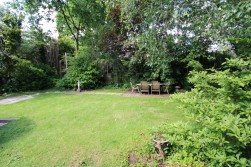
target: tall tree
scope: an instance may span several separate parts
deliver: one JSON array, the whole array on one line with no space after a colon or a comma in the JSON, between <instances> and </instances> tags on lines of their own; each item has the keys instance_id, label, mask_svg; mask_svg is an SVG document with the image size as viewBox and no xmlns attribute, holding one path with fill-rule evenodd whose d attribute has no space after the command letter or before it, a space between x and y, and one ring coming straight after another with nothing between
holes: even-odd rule
<instances>
[{"instance_id":1,"label":"tall tree","mask_svg":"<svg viewBox=\"0 0 251 167\"><path fill-rule=\"evenodd\" d=\"M18 16L17 14L13 13L9 10L2 7L1 15L0 20L0 84L0 94L4 88L4 86L10 78L10 75L13 70L13 67L15 63L16 62L15 57L19 48L21 44L21 34L22 16Z\"/></svg>"},{"instance_id":2,"label":"tall tree","mask_svg":"<svg viewBox=\"0 0 251 167\"><path fill-rule=\"evenodd\" d=\"M58 12L59 10L58 17L58 29L62 31L62 27L66 27L64 26L65 24L73 37L75 41L76 52L77 51L79 50L79 38L84 35L88 28L93 28L98 24L104 22L104 16L105 8L104 4L101 3L96 1L88 0L84 1L78 0L72 0L68 1L68 0L58 6ZM62 17L64 22L60 22L62 19Z\"/></svg>"},{"instance_id":3,"label":"tall tree","mask_svg":"<svg viewBox=\"0 0 251 167\"><path fill-rule=\"evenodd\" d=\"M76 51L79 51L79 47L80 37L84 35L88 28L90 29L98 24L99 24L104 21L105 13L105 6L103 2L102 1L84 0L48 0L50 1L44 0L35 0L37 1L26 0L26 4L28 8L32 8L34 10L29 10L33 13L38 12L38 10L42 9L42 8L47 10L44 11L50 12L54 11L58 12L57 15L57 27L59 31L60 32L64 34L67 33L68 35L71 34L75 42L75 47Z\"/></svg>"},{"instance_id":4,"label":"tall tree","mask_svg":"<svg viewBox=\"0 0 251 167\"><path fill-rule=\"evenodd\" d=\"M147 61L147 65L159 73L162 79L170 77L170 73L174 78L183 77L182 73L186 75L191 68L200 69L214 67L219 67L222 62L224 62L226 57L236 57L235 49L232 45L230 37L234 35L239 37L250 38L250 29L246 28L250 26L250 12L249 1L221 1L211 0L207 1L187 0L172 0L156 1L146 0L142 1L136 0L121 1L122 11L122 19L126 25L128 32L128 42L137 45L140 53Z\"/></svg>"},{"instance_id":5,"label":"tall tree","mask_svg":"<svg viewBox=\"0 0 251 167\"><path fill-rule=\"evenodd\" d=\"M125 48L123 43L126 39L126 37L125 32L122 32L123 26L123 24L120 19L121 17L121 8L119 5L109 9L109 10L107 21L109 23L105 25L103 30L102 31L101 39L99 43L100 50L101 50L107 62L107 73L112 73L112 77L114 82L116 83L123 82L126 78L124 77L126 72L127 72L123 63L124 61L128 61L129 57L126 57L127 48Z\"/></svg>"},{"instance_id":6,"label":"tall tree","mask_svg":"<svg viewBox=\"0 0 251 167\"><path fill-rule=\"evenodd\" d=\"M17 14L13 13L10 12L10 10L6 10L4 14L1 18L0 33L1 31L2 41L4 46L4 50L9 53L11 54L15 54L18 48L21 44L21 30L22 20L22 16L18 16Z\"/></svg>"}]
</instances>

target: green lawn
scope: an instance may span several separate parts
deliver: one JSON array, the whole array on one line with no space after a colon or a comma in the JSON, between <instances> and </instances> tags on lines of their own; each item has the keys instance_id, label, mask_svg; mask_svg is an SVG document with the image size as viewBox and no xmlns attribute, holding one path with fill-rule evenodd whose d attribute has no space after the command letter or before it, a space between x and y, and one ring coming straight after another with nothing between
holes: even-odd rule
<instances>
[{"instance_id":1,"label":"green lawn","mask_svg":"<svg viewBox=\"0 0 251 167\"><path fill-rule=\"evenodd\" d=\"M0 128L0 162L1 166L13 166L17 167L40 166L80 166L81 162L83 166L101 166L114 167L121 166L121 162L126 159L128 151L145 142L149 139L147 135L148 130L165 122L171 123L183 119L182 115L177 109L175 104L165 104L166 98L125 97L118 95L94 95L80 94L76 95L60 94L42 94L32 99L14 104L8 105L0 105L0 117L5 118L9 117L20 119Z\"/></svg>"}]
</instances>

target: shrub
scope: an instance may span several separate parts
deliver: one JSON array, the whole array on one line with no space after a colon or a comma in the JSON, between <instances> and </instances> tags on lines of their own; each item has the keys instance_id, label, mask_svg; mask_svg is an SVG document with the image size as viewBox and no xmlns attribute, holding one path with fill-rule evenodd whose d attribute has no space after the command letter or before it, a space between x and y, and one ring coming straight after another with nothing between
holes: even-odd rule
<instances>
[{"instance_id":1,"label":"shrub","mask_svg":"<svg viewBox=\"0 0 251 167\"><path fill-rule=\"evenodd\" d=\"M191 73L190 82L194 84L195 88L190 92L174 96L173 98L181 103L182 109L186 111L189 122L187 123L181 123L170 126L163 126L160 131L170 139L172 146L172 150L169 159L171 161L182 165L201 166L251 166L251 78L251 63L250 59L245 60L241 59L230 59L224 65L222 71L212 70Z\"/></svg>"},{"instance_id":2,"label":"shrub","mask_svg":"<svg viewBox=\"0 0 251 167\"><path fill-rule=\"evenodd\" d=\"M7 89L10 91L19 91L38 90L48 88L52 86L53 86L52 78L52 74L53 74L52 70L49 66L41 64L42 65L37 66L33 65L30 61L22 59L18 59L17 63L15 64L13 73L11 75L11 79L8 81L7 86L8 84Z\"/></svg>"},{"instance_id":3,"label":"shrub","mask_svg":"<svg viewBox=\"0 0 251 167\"><path fill-rule=\"evenodd\" d=\"M54 86L52 81L55 76L55 74L51 67L45 64L35 64L31 63L31 61L23 59L18 58L15 56L5 56L4 62L5 64L2 64L2 68L0 68L0 94L11 92L37 90L48 88ZM8 64L10 65L7 65L8 62L12 62Z\"/></svg>"},{"instance_id":4,"label":"shrub","mask_svg":"<svg viewBox=\"0 0 251 167\"><path fill-rule=\"evenodd\" d=\"M57 87L61 88L72 89L76 89L77 87L77 81L79 80L81 84L81 89L90 89L98 87L101 83L102 79L102 74L99 69L97 63L96 65L94 60L93 62L90 57L84 55L80 55L76 57L75 57L70 60L70 66L67 70L67 72L63 78L57 83Z\"/></svg>"}]
</instances>

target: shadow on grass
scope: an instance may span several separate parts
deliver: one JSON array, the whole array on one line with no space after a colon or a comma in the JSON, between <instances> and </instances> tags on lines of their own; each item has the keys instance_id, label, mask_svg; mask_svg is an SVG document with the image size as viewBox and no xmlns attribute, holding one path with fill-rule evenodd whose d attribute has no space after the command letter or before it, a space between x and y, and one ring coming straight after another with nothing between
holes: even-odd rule
<instances>
[{"instance_id":1,"label":"shadow on grass","mask_svg":"<svg viewBox=\"0 0 251 167\"><path fill-rule=\"evenodd\" d=\"M13 121L1 127L0 128L0 145L2 145L3 144L19 138L32 131L35 126L35 125L34 121L30 120L26 118L22 117L23 118L20 118L15 121Z\"/></svg>"}]
</instances>

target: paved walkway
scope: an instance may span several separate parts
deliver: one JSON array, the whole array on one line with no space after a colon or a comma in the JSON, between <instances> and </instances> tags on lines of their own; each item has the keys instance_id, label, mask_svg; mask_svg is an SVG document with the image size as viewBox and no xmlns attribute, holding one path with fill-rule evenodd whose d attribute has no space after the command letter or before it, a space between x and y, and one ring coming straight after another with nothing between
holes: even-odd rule
<instances>
[{"instance_id":1,"label":"paved walkway","mask_svg":"<svg viewBox=\"0 0 251 167\"><path fill-rule=\"evenodd\" d=\"M35 95L24 95L22 96L12 97L0 100L0 104L11 104L15 103L29 99L33 98Z\"/></svg>"}]
</instances>

